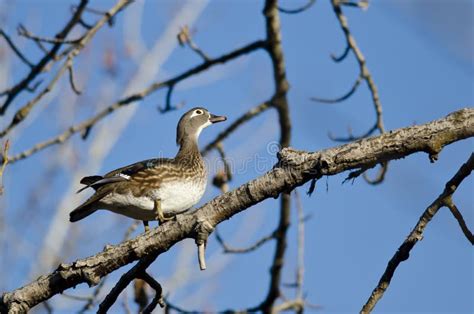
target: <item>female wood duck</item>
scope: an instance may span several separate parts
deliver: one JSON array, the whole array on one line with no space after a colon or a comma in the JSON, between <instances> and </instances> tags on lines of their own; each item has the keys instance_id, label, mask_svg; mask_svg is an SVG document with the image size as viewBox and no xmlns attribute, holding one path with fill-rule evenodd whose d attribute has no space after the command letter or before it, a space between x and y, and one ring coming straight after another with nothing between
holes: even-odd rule
<instances>
[{"instance_id":1,"label":"female wood duck","mask_svg":"<svg viewBox=\"0 0 474 314\"><path fill-rule=\"evenodd\" d=\"M85 177L79 182L85 185L78 193L90 187L97 191L89 199L70 213L70 221L75 222L88 216L99 209L104 209L136 219L144 221L145 229L148 230L148 221L157 220L161 223L177 214L188 210L200 200L204 193L207 182L207 171L198 147L198 138L202 130L211 124L225 121L227 117L214 115L204 108L197 107L190 110L183 115L179 121L177 128L177 143L179 150L175 158L171 159L165 158L150 159L111 171L104 176L91 176Z\"/></svg>"}]
</instances>

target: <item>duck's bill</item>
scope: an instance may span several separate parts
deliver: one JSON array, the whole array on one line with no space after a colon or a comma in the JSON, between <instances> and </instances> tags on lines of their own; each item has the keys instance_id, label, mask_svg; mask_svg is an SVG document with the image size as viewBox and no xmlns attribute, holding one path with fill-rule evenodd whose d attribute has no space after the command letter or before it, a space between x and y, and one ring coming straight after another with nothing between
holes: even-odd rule
<instances>
[{"instance_id":1,"label":"duck's bill","mask_svg":"<svg viewBox=\"0 0 474 314\"><path fill-rule=\"evenodd\" d=\"M212 114L211 113L209 121L212 123L216 123L225 121L228 119L224 116L219 116Z\"/></svg>"}]
</instances>

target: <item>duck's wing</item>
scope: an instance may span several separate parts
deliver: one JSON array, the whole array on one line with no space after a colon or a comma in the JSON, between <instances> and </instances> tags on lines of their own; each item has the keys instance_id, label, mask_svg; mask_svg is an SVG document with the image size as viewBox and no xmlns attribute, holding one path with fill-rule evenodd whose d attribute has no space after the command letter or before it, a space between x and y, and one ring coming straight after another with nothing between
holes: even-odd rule
<instances>
[{"instance_id":1,"label":"duck's wing","mask_svg":"<svg viewBox=\"0 0 474 314\"><path fill-rule=\"evenodd\" d=\"M133 176L139 175L147 170L158 166L162 164L167 164L171 162L171 159L162 158L152 159L142 161L123 167L114 170L108 173L103 176L96 175L92 176L88 176L81 179L80 183L86 186L82 188L76 193L79 193L86 189L90 187L96 190L101 187L108 184L113 183L122 182L130 180Z\"/></svg>"}]
</instances>

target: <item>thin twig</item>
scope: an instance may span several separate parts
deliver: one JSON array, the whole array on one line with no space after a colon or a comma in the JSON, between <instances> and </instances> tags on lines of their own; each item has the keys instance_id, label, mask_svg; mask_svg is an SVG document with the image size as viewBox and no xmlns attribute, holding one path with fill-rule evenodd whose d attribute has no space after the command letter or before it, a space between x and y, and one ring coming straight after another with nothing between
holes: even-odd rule
<instances>
[{"instance_id":1,"label":"thin twig","mask_svg":"<svg viewBox=\"0 0 474 314\"><path fill-rule=\"evenodd\" d=\"M305 236L305 217L300 195L299 194L297 189L294 190L295 202L296 206L298 215L298 225L297 250L298 250L297 257L297 261L296 284L296 299L303 300L303 293L304 271L304 258Z\"/></svg>"},{"instance_id":2,"label":"thin twig","mask_svg":"<svg viewBox=\"0 0 474 314\"><path fill-rule=\"evenodd\" d=\"M18 28L18 35L30 39L34 41L46 43L57 44L76 44L80 41L81 41L82 37L73 40L69 40L64 38L50 38L38 36L33 34L27 30L24 26L20 24Z\"/></svg>"},{"instance_id":3,"label":"thin twig","mask_svg":"<svg viewBox=\"0 0 474 314\"><path fill-rule=\"evenodd\" d=\"M266 110L271 107L270 102L264 102L252 108L246 112L238 118L223 131L212 141L205 146L201 151L202 155L206 155L220 143L225 139L232 133L240 126L251 119L257 116Z\"/></svg>"},{"instance_id":4,"label":"thin twig","mask_svg":"<svg viewBox=\"0 0 474 314\"><path fill-rule=\"evenodd\" d=\"M95 304L97 300L98 296L102 289L104 287L108 277L104 277L106 278L103 278L97 287L95 288L93 293L90 298L87 302L78 313L78 314L82 314L90 310Z\"/></svg>"},{"instance_id":5,"label":"thin twig","mask_svg":"<svg viewBox=\"0 0 474 314\"><path fill-rule=\"evenodd\" d=\"M328 135L328 137L332 140L336 142L346 143L356 141L367 137L372 135L377 129L377 127L375 124L373 127L369 129L366 133L363 134L358 136L354 136L351 131L349 131L349 135L346 137L336 137L329 132Z\"/></svg>"},{"instance_id":6,"label":"thin twig","mask_svg":"<svg viewBox=\"0 0 474 314\"><path fill-rule=\"evenodd\" d=\"M466 163L462 165L455 175L446 183L444 191L437 198L424 212L416 225L402 244L389 262L386 269L379 282L366 303L362 308L361 313L370 313L373 309L379 300L383 297L384 293L388 287L395 272L400 263L408 259L410 252L419 240L420 241L423 237L423 233L428 224L442 206L448 207L452 196L464 179L470 175L474 167L474 154L471 154L470 157Z\"/></svg>"},{"instance_id":7,"label":"thin twig","mask_svg":"<svg viewBox=\"0 0 474 314\"><path fill-rule=\"evenodd\" d=\"M8 153L10 146L10 141L8 140L5 141L2 153L2 163L0 169L0 195L3 195L4 190L3 181L3 175L6 167L9 161Z\"/></svg>"},{"instance_id":8,"label":"thin twig","mask_svg":"<svg viewBox=\"0 0 474 314\"><path fill-rule=\"evenodd\" d=\"M344 0L340 0L340 4L349 7L354 7L363 9L367 9L369 5L369 1L368 0L354 1Z\"/></svg>"},{"instance_id":9,"label":"thin twig","mask_svg":"<svg viewBox=\"0 0 474 314\"><path fill-rule=\"evenodd\" d=\"M311 97L310 99L317 102L324 103L332 104L342 102L346 100L352 96L355 92L362 81L362 76L359 76L354 83L349 91L345 94L339 97L334 99L330 99L315 97Z\"/></svg>"},{"instance_id":10,"label":"thin twig","mask_svg":"<svg viewBox=\"0 0 474 314\"><path fill-rule=\"evenodd\" d=\"M224 251L224 253L247 253L255 250L267 242L273 239L275 239L276 235L276 231L272 232L271 234L261 238L252 245L245 248L235 248L228 246L216 228L215 233L215 235L218 242L222 247Z\"/></svg>"},{"instance_id":11,"label":"thin twig","mask_svg":"<svg viewBox=\"0 0 474 314\"><path fill-rule=\"evenodd\" d=\"M278 7L278 10L283 13L290 14L295 14L300 13L307 10L308 9L313 6L316 1L317 0L309 0L308 3L301 7L296 9L287 9L280 7Z\"/></svg>"},{"instance_id":12,"label":"thin twig","mask_svg":"<svg viewBox=\"0 0 474 314\"><path fill-rule=\"evenodd\" d=\"M24 54L19 50L13 42L11 38L1 29L0 30L0 34L6 41L10 47L19 58L27 65L31 68L34 66L32 62L28 60Z\"/></svg>"},{"instance_id":13,"label":"thin twig","mask_svg":"<svg viewBox=\"0 0 474 314\"><path fill-rule=\"evenodd\" d=\"M450 210L453 215L456 219L457 220L462 231L465 236L472 245L474 245L474 236L472 232L469 229L462 215L452 200L453 199L447 199L446 201L446 205Z\"/></svg>"},{"instance_id":14,"label":"thin twig","mask_svg":"<svg viewBox=\"0 0 474 314\"><path fill-rule=\"evenodd\" d=\"M204 51L199 48L194 42L190 33L189 27L187 25L183 27L182 27L179 32L177 37L180 45L185 47L185 45L189 47L200 56L203 60L204 61L209 61L210 59Z\"/></svg>"},{"instance_id":15,"label":"thin twig","mask_svg":"<svg viewBox=\"0 0 474 314\"><path fill-rule=\"evenodd\" d=\"M68 65L67 67L69 75L69 82L72 90L78 95L79 95L83 92L82 91L78 89L75 83L74 74L73 63L72 59L68 59Z\"/></svg>"},{"instance_id":16,"label":"thin twig","mask_svg":"<svg viewBox=\"0 0 474 314\"><path fill-rule=\"evenodd\" d=\"M331 54L331 59L332 57L333 61L338 63L339 62L343 61L348 55L350 51L350 47L349 44L346 44L346 47L343 52L340 56L334 55L336 54Z\"/></svg>"},{"instance_id":17,"label":"thin twig","mask_svg":"<svg viewBox=\"0 0 474 314\"><path fill-rule=\"evenodd\" d=\"M151 286L155 291L155 296L149 305L145 307L145 309L141 312L145 314L147 313L151 313L155 309L158 304L161 308L165 308L165 304L162 293L163 292L161 284L146 272L144 270L139 276L139 277Z\"/></svg>"},{"instance_id":18,"label":"thin twig","mask_svg":"<svg viewBox=\"0 0 474 314\"><path fill-rule=\"evenodd\" d=\"M230 165L226 157L224 149L222 143L218 143L216 147L216 149L224 165L223 170L218 170L212 181L213 185L218 188L224 193L228 191L229 187L228 182L232 180L232 170Z\"/></svg>"}]
</instances>

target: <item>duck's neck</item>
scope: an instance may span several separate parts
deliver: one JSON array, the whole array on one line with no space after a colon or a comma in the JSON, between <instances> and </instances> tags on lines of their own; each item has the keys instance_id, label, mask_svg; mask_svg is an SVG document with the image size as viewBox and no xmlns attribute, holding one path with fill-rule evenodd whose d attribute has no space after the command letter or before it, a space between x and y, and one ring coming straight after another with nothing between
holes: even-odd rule
<instances>
[{"instance_id":1,"label":"duck's neck","mask_svg":"<svg viewBox=\"0 0 474 314\"><path fill-rule=\"evenodd\" d=\"M185 140L184 138L180 144L180 147L175 159L181 162L197 160L201 160L201 155L199 149L197 141L197 139L193 138L186 138Z\"/></svg>"}]
</instances>

